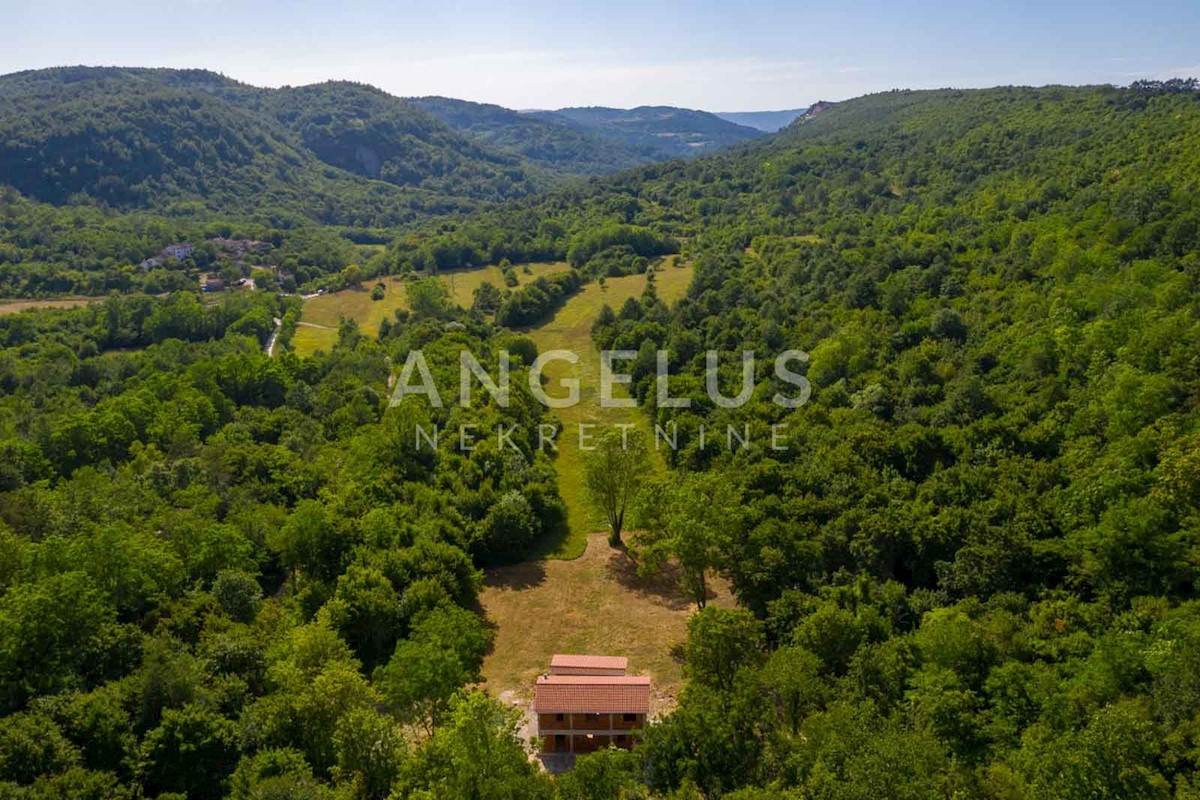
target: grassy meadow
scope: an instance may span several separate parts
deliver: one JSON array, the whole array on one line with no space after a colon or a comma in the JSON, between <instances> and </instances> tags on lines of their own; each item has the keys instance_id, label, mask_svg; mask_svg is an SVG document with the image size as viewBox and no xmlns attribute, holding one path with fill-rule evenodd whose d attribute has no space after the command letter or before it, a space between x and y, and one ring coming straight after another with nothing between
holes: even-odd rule
<instances>
[{"instance_id":1,"label":"grassy meadow","mask_svg":"<svg viewBox=\"0 0 1200 800\"><path fill-rule=\"evenodd\" d=\"M38 300L8 300L0 301L0 315L12 314L31 309L50 308L72 308L87 305L94 302L100 302L105 298L99 297L69 297L65 298Z\"/></svg>"},{"instance_id":2,"label":"grassy meadow","mask_svg":"<svg viewBox=\"0 0 1200 800\"><path fill-rule=\"evenodd\" d=\"M327 294L305 300L300 325L292 342L293 350L302 355L310 355L320 350L330 351L337 340L337 330L341 317L356 319L364 335L377 336L380 323L407 305L404 279L394 276L365 281L357 287ZM494 265L483 268L440 273L438 277L448 285L453 300L463 307L470 307L475 289L487 281L501 289L505 287L501 270ZM528 264L529 273L525 273L525 265L514 267L521 286L541 276L564 271L571 267L562 262ZM371 290L378 282L384 282L386 289L384 299L376 301L371 299Z\"/></svg>"},{"instance_id":3,"label":"grassy meadow","mask_svg":"<svg viewBox=\"0 0 1200 800\"><path fill-rule=\"evenodd\" d=\"M649 435L650 428L645 416L636 409L601 408L599 402L600 355L591 342L591 327L605 303L616 310L629 298L641 296L647 282L644 274L607 279L604 289L594 282L587 284L548 321L527 332L542 352L552 349L571 350L579 355L579 363L553 362L547 365L548 394L562 394L554 389L563 379L575 378L580 381L580 402L572 408L552 410L564 427L555 463L560 493L568 510L568 530L565 536L548 544L542 556L550 558L578 558L587 546L587 533L604 528L604 521L585 497L582 456L578 440L578 427L582 422L604 426L632 423ZM656 285L660 298L669 303L683 296L692 278L692 268L676 266L674 258L669 256L656 271Z\"/></svg>"},{"instance_id":4,"label":"grassy meadow","mask_svg":"<svg viewBox=\"0 0 1200 800\"><path fill-rule=\"evenodd\" d=\"M608 546L602 516L595 511L585 495L577 426L582 423L598 424L597 432L616 423L632 423L649 435L649 423L637 409L604 409L599 407L599 353L591 343L591 328L604 304L617 310L627 299L639 297L646 287L645 275L632 275L588 283L544 323L525 332L541 350L566 349L579 354L579 364L556 362L547 365L548 393L558 396L562 379L579 378L581 401L573 408L552 410L563 426L555 461L559 490L568 510L567 530L521 564L488 571L481 603L496 632L496 641L482 668L487 686L495 693L519 704L526 700L537 674L544 670L554 652L602 652L629 656L634 671L654 677L653 711L670 709L683 679L675 650L686 639L686 622L694 607L679 594L671 574L642 579L626 553ZM385 278L386 297L378 302L370 299L371 280L359 287L306 300L293 346L302 354L330 348L335 343L340 316L355 318L365 334L376 335L380 322L406 305L403 279ZM475 270L441 273L456 303L469 307L474 290L485 280L503 288L501 271L493 266ZM670 256L656 264L656 288L663 301L672 302L684 296L694 271ZM539 276L569 269L565 263L530 264L531 275L516 267L522 285ZM730 603L727 587L717 582L714 603ZM655 468L662 468L660 457L654 455Z\"/></svg>"}]
</instances>

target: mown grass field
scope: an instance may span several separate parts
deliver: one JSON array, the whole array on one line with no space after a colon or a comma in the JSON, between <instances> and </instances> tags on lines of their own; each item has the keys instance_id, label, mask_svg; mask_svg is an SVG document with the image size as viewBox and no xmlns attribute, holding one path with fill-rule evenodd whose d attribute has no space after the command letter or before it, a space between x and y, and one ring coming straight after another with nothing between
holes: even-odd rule
<instances>
[{"instance_id":1,"label":"mown grass field","mask_svg":"<svg viewBox=\"0 0 1200 800\"><path fill-rule=\"evenodd\" d=\"M570 559L580 557L587 545L587 534L603 527L605 523L588 501L584 489L582 452L579 447L579 424L596 424L595 433L603 431L605 426L632 423L649 435L650 427L644 415L637 409L601 409L599 401L600 356L591 341L591 327L605 303L617 311L628 298L640 296L647 284L644 274L607 279L604 289L594 282L587 284L544 324L527 332L541 351L564 348L577 354L580 361L574 365L559 361L548 363L545 374L549 382L548 394L563 395L554 389L563 379L574 378L580 380L580 402L572 408L553 410L564 427L555 461L559 490L568 510L568 532L537 555L549 558ZM655 272L658 295L666 302L673 302L685 294L693 273L690 266L675 266L674 257L667 257Z\"/></svg>"},{"instance_id":2,"label":"mown grass field","mask_svg":"<svg viewBox=\"0 0 1200 800\"><path fill-rule=\"evenodd\" d=\"M393 276L363 282L360 286L311 298L304 301L301 323L292 342L293 350L302 355L309 355L320 350L330 351L337 340L337 328L342 316L358 321L361 332L371 336L377 335L380 323L407 305L404 279ZM502 289L505 285L500 269L494 265L477 269L440 273L439 278L448 285L455 302L464 307L470 307L475 289L487 281ZM569 266L561 261L528 265L530 273L526 274L524 264L514 269L522 286L540 276L568 270ZM386 286L385 297L380 301L371 300L370 293L375 284L382 281Z\"/></svg>"},{"instance_id":3,"label":"mown grass field","mask_svg":"<svg viewBox=\"0 0 1200 800\"><path fill-rule=\"evenodd\" d=\"M653 682L651 713L657 715L672 709L683 681L679 653L694 606L678 589L677 576L669 570L650 578L640 576L626 551L608 546L604 523L585 497L577 427L582 421L606 425L631 422L649 435L649 423L638 409L601 409L598 404L599 354L590 341L591 326L605 303L617 309L627 298L640 296L647 282L642 275L607 280L604 288L590 282L544 324L528 332L540 349L568 349L580 355L579 363L552 362L546 370L550 394L558 394L554 388L563 378L579 378L581 402L573 408L553 410L565 428L555 463L560 493L568 509L568 529L564 536L524 563L487 572L480 602L496 636L482 669L486 687L495 695L522 708L528 717L536 676L547 669L553 653L589 653L627 656L631 673L649 675ZM673 256L658 265L656 283L659 296L671 303L684 295L692 277L691 267L677 267ZM710 604L733 605L727 584L715 579ZM664 468L656 455L656 468Z\"/></svg>"}]
</instances>

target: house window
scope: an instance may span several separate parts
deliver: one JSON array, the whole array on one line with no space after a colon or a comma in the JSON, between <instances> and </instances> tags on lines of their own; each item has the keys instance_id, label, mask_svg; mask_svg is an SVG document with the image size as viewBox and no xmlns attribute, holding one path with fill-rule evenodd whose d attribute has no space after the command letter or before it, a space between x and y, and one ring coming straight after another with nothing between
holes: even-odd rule
<instances>
[{"instance_id":1,"label":"house window","mask_svg":"<svg viewBox=\"0 0 1200 800\"><path fill-rule=\"evenodd\" d=\"M633 713L623 713L623 720L626 722L635 722L637 718L637 715Z\"/></svg>"},{"instance_id":2,"label":"house window","mask_svg":"<svg viewBox=\"0 0 1200 800\"><path fill-rule=\"evenodd\" d=\"M560 722L564 721L565 717L565 715L561 713L557 714L555 714L555 721Z\"/></svg>"}]
</instances>

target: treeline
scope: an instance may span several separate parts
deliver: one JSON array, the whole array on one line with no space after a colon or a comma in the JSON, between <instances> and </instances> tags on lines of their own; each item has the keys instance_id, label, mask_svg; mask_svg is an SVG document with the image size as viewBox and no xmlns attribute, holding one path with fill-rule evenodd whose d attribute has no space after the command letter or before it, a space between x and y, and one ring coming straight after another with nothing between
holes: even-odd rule
<instances>
[{"instance_id":1,"label":"treeline","mask_svg":"<svg viewBox=\"0 0 1200 800\"><path fill-rule=\"evenodd\" d=\"M1185 93L1195 93L1200 90L1200 80L1194 77L1188 78L1175 78L1164 80L1139 80L1131 83L1129 89L1135 93L1158 94Z\"/></svg>"},{"instance_id":2,"label":"treeline","mask_svg":"<svg viewBox=\"0 0 1200 800\"><path fill-rule=\"evenodd\" d=\"M609 262L627 256L647 259L679 252L680 243L669 235L651 227L630 225L615 221L613 214L618 213L622 218L631 212L627 209L617 213L598 208L595 213L582 213L572 218L546 217L535 226L526 224L516 228L507 227L507 213L497 212L494 218L483 216L483 222L470 221L447 225L450 230L405 235L394 242L383 260L392 274L416 269L431 272L473 267L507 260L513 263L564 261L595 276L618 273L608 271Z\"/></svg>"},{"instance_id":3,"label":"treeline","mask_svg":"<svg viewBox=\"0 0 1200 800\"><path fill-rule=\"evenodd\" d=\"M572 266L582 267L604 250L617 247L627 247L639 256L652 257L678 252L678 243L668 237L656 234L649 229L635 226L610 223L581 233L572 240L567 253L567 259Z\"/></svg>"},{"instance_id":4,"label":"treeline","mask_svg":"<svg viewBox=\"0 0 1200 800\"><path fill-rule=\"evenodd\" d=\"M228 333L249 336L264 344L273 326L272 317L283 316L299 308L299 300L262 294L239 294L230 296L224 303L205 305L193 293L178 293L165 298L114 296L81 309L67 310L46 309L35 313L20 313L0 316L0 347L15 353L22 347L43 347L51 342L60 343L79 356L91 356L107 350L144 347L171 339L198 342L221 338Z\"/></svg>"},{"instance_id":5,"label":"treeline","mask_svg":"<svg viewBox=\"0 0 1200 800\"><path fill-rule=\"evenodd\" d=\"M551 316L568 298L579 290L586 280L585 276L575 269L537 278L532 283L508 293L500 304L496 314L496 323L508 327L526 327L538 324Z\"/></svg>"}]
</instances>

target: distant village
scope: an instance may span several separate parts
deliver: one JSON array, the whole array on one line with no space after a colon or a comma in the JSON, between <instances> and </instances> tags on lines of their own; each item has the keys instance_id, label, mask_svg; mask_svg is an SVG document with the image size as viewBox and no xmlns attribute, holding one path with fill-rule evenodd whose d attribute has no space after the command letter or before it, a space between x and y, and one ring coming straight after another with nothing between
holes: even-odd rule
<instances>
[{"instance_id":1,"label":"distant village","mask_svg":"<svg viewBox=\"0 0 1200 800\"><path fill-rule=\"evenodd\" d=\"M140 262L139 267L143 271L159 268L169 268L173 265L191 259L201 267L198 279L200 291L207 293L220 292L230 288L258 288L250 270L261 270L270 273L276 285L280 285L292 274L278 266L269 264L247 263L247 257L253 254L263 254L275 249L271 242L249 239L237 239L216 237L207 240L200 246L187 242L170 244L154 255ZM205 250L208 257L202 260L195 258L199 249Z\"/></svg>"}]
</instances>

